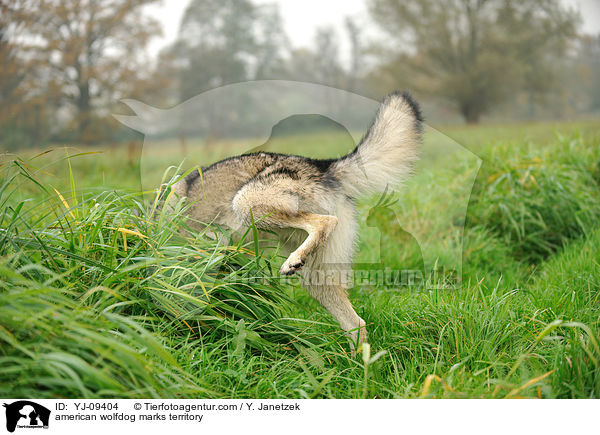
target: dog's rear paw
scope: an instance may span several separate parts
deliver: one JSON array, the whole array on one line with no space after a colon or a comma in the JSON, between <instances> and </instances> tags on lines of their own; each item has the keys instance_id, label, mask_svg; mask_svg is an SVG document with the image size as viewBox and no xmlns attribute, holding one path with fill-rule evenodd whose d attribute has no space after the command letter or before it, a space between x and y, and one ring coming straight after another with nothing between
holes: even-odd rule
<instances>
[{"instance_id":1,"label":"dog's rear paw","mask_svg":"<svg viewBox=\"0 0 600 435\"><path fill-rule=\"evenodd\" d=\"M292 253L289 258L285 261L280 270L281 275L293 275L304 266L305 262L305 258L295 253Z\"/></svg>"},{"instance_id":2,"label":"dog's rear paw","mask_svg":"<svg viewBox=\"0 0 600 435\"><path fill-rule=\"evenodd\" d=\"M348 332L347 334L349 341L352 356L356 356L356 355L361 353L363 344L367 342L367 333L366 324L364 320L359 317L358 322L357 328Z\"/></svg>"}]
</instances>

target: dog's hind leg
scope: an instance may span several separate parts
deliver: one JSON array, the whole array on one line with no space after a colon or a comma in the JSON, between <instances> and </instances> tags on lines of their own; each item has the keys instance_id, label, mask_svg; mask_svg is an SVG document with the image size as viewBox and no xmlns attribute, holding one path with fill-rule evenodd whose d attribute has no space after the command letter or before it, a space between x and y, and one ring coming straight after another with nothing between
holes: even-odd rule
<instances>
[{"instance_id":1,"label":"dog's hind leg","mask_svg":"<svg viewBox=\"0 0 600 435\"><path fill-rule=\"evenodd\" d=\"M291 253L280 269L280 273L284 275L292 275L304 266L308 256L314 253L326 240L335 228L339 219L335 216L313 213L299 209L297 197L293 194L284 192L278 189L265 189L261 190L255 189L243 189L233 198L232 205L234 212L242 223L249 224L252 216L257 228L264 229L291 228L304 230L309 234L301 245Z\"/></svg>"},{"instance_id":2,"label":"dog's hind leg","mask_svg":"<svg viewBox=\"0 0 600 435\"><path fill-rule=\"evenodd\" d=\"M363 343L367 341L367 334L366 323L355 311L349 299L347 290L352 284L352 258L354 238L356 225L351 208L338 207L339 224L324 244L315 255L311 256L303 271L302 282L307 290L338 322L348 337L353 351Z\"/></svg>"},{"instance_id":3,"label":"dog's hind leg","mask_svg":"<svg viewBox=\"0 0 600 435\"><path fill-rule=\"evenodd\" d=\"M301 213L292 223L293 227L305 230L309 234L304 241L296 250L291 253L280 269L280 273L284 275L292 275L304 265L308 256L313 253L324 243L336 226L338 221L337 217L329 215L323 215L308 213Z\"/></svg>"},{"instance_id":4,"label":"dog's hind leg","mask_svg":"<svg viewBox=\"0 0 600 435\"><path fill-rule=\"evenodd\" d=\"M352 351L364 343L367 339L366 323L355 311L348 297L347 291L340 285L336 284L332 285L315 286L308 284L304 284L308 291L338 322L348 337Z\"/></svg>"},{"instance_id":5,"label":"dog's hind leg","mask_svg":"<svg viewBox=\"0 0 600 435\"><path fill-rule=\"evenodd\" d=\"M352 212L345 216L348 221L342 228L338 226L337 216L314 213L301 209L296 195L292 192L263 185L258 186L248 185L240 190L232 200L233 211L241 223L250 224L253 217L256 227L263 229L292 228L305 230L308 234L306 238L290 255L281 268L281 273L285 275L294 274L306 264L302 281L307 290L338 322L350 339L352 349L366 341L366 325L363 319L358 316L351 304L345 286L341 280L345 268L351 267L351 262L354 226L348 223L353 221ZM333 282L318 282L322 278L327 280L331 271ZM329 261L338 265L327 264Z\"/></svg>"}]
</instances>

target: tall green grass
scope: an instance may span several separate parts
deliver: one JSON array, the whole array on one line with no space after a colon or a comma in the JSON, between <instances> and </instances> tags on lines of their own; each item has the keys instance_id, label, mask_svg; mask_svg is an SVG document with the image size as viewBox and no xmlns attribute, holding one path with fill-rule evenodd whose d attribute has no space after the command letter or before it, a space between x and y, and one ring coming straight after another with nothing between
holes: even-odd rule
<instances>
[{"instance_id":1,"label":"tall green grass","mask_svg":"<svg viewBox=\"0 0 600 435\"><path fill-rule=\"evenodd\" d=\"M271 274L273 258L263 257L241 244L225 246L200 235L182 236L184 208L177 215L151 218L139 201L137 193L109 192L83 195L78 202L73 177L69 196L43 184L20 161L12 161L6 169L0 203L3 209L0 245L0 277L2 285L0 311L3 344L0 371L3 381L0 394L6 396L28 392L30 396L38 388L52 395L82 395L88 397L133 396L166 394L170 396L197 394L219 395L223 392L203 387L201 380L191 378L178 361L178 348L192 342L201 350L203 341L226 350L232 345L238 353L245 349L268 354L323 342L308 331L304 322L289 318L290 301L278 280ZM14 190L22 182L34 183L40 191L38 202L22 201L10 206Z\"/></svg>"},{"instance_id":2,"label":"tall green grass","mask_svg":"<svg viewBox=\"0 0 600 435\"><path fill-rule=\"evenodd\" d=\"M517 152L513 149L502 147L495 149L488 155L474 190L469 212L470 225L484 227L510 247L510 252L516 259L536 264L554 253L571 240L584 235L600 221L600 186L594 177L600 153L600 148L587 145L580 136L562 137L557 138L557 145L540 150L531 145L525 150Z\"/></svg>"},{"instance_id":3,"label":"tall green grass","mask_svg":"<svg viewBox=\"0 0 600 435\"><path fill-rule=\"evenodd\" d=\"M100 181L90 169L101 167L119 177L128 172L111 157L72 154L51 165L45 162L51 154L32 159L5 159L0 188L0 397L220 397L365 398L424 397L536 397L587 398L600 396L600 350L598 346L600 282L600 231L597 141L586 136L567 134L548 141L494 143L479 150L485 162L472 195L464 241L463 286L456 290L355 287L349 292L359 315L368 322L370 346L353 358L346 341L333 319L295 283L278 279L277 270L283 260L275 251L257 252L255 240L237 242L223 229L218 241L186 229L185 204L181 204L174 215L159 214L151 217L139 191L94 187ZM381 218L361 202L359 215L371 217L360 224L362 235ZM436 229L452 218L441 210L427 226ZM416 189L433 201L441 196L439 190ZM362 243L363 250L374 244Z\"/></svg>"}]
</instances>

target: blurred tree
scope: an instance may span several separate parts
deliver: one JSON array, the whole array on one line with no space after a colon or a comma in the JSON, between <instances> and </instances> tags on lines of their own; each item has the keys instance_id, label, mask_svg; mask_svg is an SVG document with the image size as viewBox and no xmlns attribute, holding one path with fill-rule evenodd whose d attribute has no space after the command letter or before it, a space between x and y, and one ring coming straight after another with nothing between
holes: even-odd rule
<instances>
[{"instance_id":1,"label":"blurred tree","mask_svg":"<svg viewBox=\"0 0 600 435\"><path fill-rule=\"evenodd\" d=\"M574 61L574 65L576 74L569 76L571 88L575 87L578 92L574 93L574 97L580 100L572 102L572 105L585 104L584 109L588 109L596 112L600 111L600 34L595 35L585 35L581 36Z\"/></svg>"},{"instance_id":2,"label":"blurred tree","mask_svg":"<svg viewBox=\"0 0 600 435\"><path fill-rule=\"evenodd\" d=\"M24 68L22 60L17 57L16 48L9 38L9 26L11 26L11 11L9 5L8 0L0 0L0 142L3 148L7 148L11 147L7 142L13 142L9 132L13 127L12 122L15 116L15 112L18 107L16 103L18 100L17 90L24 78Z\"/></svg>"},{"instance_id":3,"label":"blurred tree","mask_svg":"<svg viewBox=\"0 0 600 435\"><path fill-rule=\"evenodd\" d=\"M28 60L22 56L18 45L15 41L23 29L23 22L16 17L14 3L7 0L0 0L0 144L2 149L13 149L22 144L29 144L38 139L39 131L39 126L43 118L39 105L32 105L32 94L27 92L27 80Z\"/></svg>"},{"instance_id":4,"label":"blurred tree","mask_svg":"<svg viewBox=\"0 0 600 435\"><path fill-rule=\"evenodd\" d=\"M351 92L357 92L359 89L359 82L363 71L362 56L363 58L362 34L361 29L356 20L350 17L346 17L344 22L350 45L350 62L348 67L346 89Z\"/></svg>"},{"instance_id":5,"label":"blurred tree","mask_svg":"<svg viewBox=\"0 0 600 435\"><path fill-rule=\"evenodd\" d=\"M337 35L334 29L330 27L322 27L317 29L314 41L314 72L316 81L323 84L327 84L333 86L341 86L342 80L343 70L341 66L339 50L339 43Z\"/></svg>"},{"instance_id":6,"label":"blurred tree","mask_svg":"<svg viewBox=\"0 0 600 435\"><path fill-rule=\"evenodd\" d=\"M34 61L38 81L32 85L38 89L45 89L47 97L56 96L60 107L67 106L74 114L74 128L77 140L87 143L101 139L104 133L103 118L109 105L121 96L136 96L151 73L142 61L143 50L151 37L159 35L161 31L158 23L144 14L142 7L157 0L43 0L31 1L23 0L11 2L13 17L24 24L24 32L19 49L27 53L26 57Z\"/></svg>"},{"instance_id":7,"label":"blurred tree","mask_svg":"<svg viewBox=\"0 0 600 435\"><path fill-rule=\"evenodd\" d=\"M212 88L247 80L267 77L281 68L282 51L288 43L283 30L278 9L272 5L263 5L259 6L248 0L192 0L185 11L180 27L178 40L170 50L181 70L180 85L181 98L186 99Z\"/></svg>"},{"instance_id":8,"label":"blurred tree","mask_svg":"<svg viewBox=\"0 0 600 435\"><path fill-rule=\"evenodd\" d=\"M168 51L173 59L175 67L179 72L179 99L186 100L216 87L250 80L272 78L284 69L284 58L283 53L289 45L281 23L281 19L277 6L268 4L257 5L249 0L192 0L185 11L180 26L178 39ZM210 131L208 140L216 139L226 133L221 127L233 112L228 105L239 107L252 107L252 96L243 94L237 96L237 101L218 101L201 119L190 122L183 120L178 133L183 144L187 135L194 134L195 127L203 125L206 131Z\"/></svg>"},{"instance_id":9,"label":"blurred tree","mask_svg":"<svg viewBox=\"0 0 600 435\"><path fill-rule=\"evenodd\" d=\"M365 75L369 71L365 61L366 48L364 43L363 30L356 17L345 16L344 21L344 32L340 34L332 26L323 26L316 29L311 46L293 50L289 58L286 76L294 80L312 82L342 89L355 93L365 91ZM346 44L347 49L345 53L339 48Z\"/></svg>"},{"instance_id":10,"label":"blurred tree","mask_svg":"<svg viewBox=\"0 0 600 435\"><path fill-rule=\"evenodd\" d=\"M317 29L313 39L313 44L311 48L303 48L292 51L290 59L288 63L288 76L294 80L311 82L340 88L345 86L346 79L345 72L340 58L339 41L338 36L333 28L329 27L321 27Z\"/></svg>"},{"instance_id":11,"label":"blurred tree","mask_svg":"<svg viewBox=\"0 0 600 435\"><path fill-rule=\"evenodd\" d=\"M12 22L11 11L7 0L1 0L0 3L0 100L0 113L1 119L6 119L13 105L18 87L24 79L25 75L24 70L24 62L18 58L15 44L9 39L10 27Z\"/></svg>"},{"instance_id":12,"label":"blurred tree","mask_svg":"<svg viewBox=\"0 0 600 435\"><path fill-rule=\"evenodd\" d=\"M274 5L265 4L258 6L260 24L255 29L256 34L255 57L256 57L253 76L257 79L279 78L285 69L285 58L290 49L290 42L284 29L282 19L278 7Z\"/></svg>"},{"instance_id":13,"label":"blurred tree","mask_svg":"<svg viewBox=\"0 0 600 435\"><path fill-rule=\"evenodd\" d=\"M369 9L374 19L391 38L396 58L387 69L394 71L401 80L409 79L416 91L444 97L454 104L468 123L477 123L481 116L508 99L519 89L527 91L533 100L538 99L556 85L557 75L553 74L556 59L565 53L569 41L575 34L576 14L564 8L560 0L423 0L416 2L408 0L369 0Z\"/></svg>"}]
</instances>

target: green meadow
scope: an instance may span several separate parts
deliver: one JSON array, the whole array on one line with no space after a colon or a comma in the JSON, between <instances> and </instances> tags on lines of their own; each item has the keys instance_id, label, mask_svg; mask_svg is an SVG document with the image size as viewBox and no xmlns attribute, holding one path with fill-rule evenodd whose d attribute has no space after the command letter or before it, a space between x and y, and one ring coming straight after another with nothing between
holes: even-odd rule
<instances>
[{"instance_id":1,"label":"green meadow","mask_svg":"<svg viewBox=\"0 0 600 435\"><path fill-rule=\"evenodd\" d=\"M141 161L126 145L100 148L59 147L0 156L0 397L87 398L519 398L600 398L600 120L575 122L484 126L442 126L426 132L422 160L404 190L358 201L360 229L356 262L391 269L418 265L422 255L426 267L459 268L459 283L448 288L443 276L434 276L426 286L403 283L356 284L349 293L357 312L368 323L369 343L354 356L336 322L292 279L281 280L277 272L284 259L275 246L263 248L263 234L251 227L242 242L216 227L230 243L222 244L201 233L186 231L185 203L180 204L175 214L168 215L155 207L152 189L194 166L259 146L258 142L241 140L212 144L146 143ZM349 151L347 141L331 132L281 137L273 151L301 152L312 157L332 157ZM405 229L419 242L421 251L407 241Z\"/></svg>"}]
</instances>

